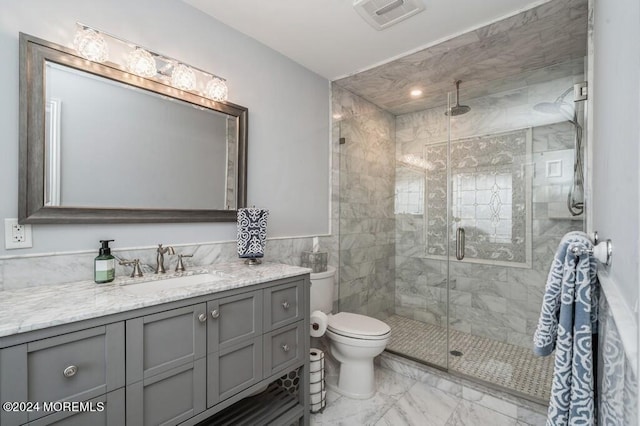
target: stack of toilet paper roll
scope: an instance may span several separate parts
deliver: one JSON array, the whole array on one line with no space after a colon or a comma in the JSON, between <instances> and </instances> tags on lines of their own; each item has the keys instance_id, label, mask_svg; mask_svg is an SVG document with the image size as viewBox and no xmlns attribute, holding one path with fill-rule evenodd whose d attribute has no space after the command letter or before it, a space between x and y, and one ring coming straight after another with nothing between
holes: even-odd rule
<instances>
[{"instance_id":1,"label":"stack of toilet paper roll","mask_svg":"<svg viewBox=\"0 0 640 426\"><path fill-rule=\"evenodd\" d=\"M324 352L315 348L310 348L310 366L309 370L310 376L309 380L310 386L310 392L311 412L316 413L321 411L325 408L326 402L326 393L324 375Z\"/></svg>"}]
</instances>

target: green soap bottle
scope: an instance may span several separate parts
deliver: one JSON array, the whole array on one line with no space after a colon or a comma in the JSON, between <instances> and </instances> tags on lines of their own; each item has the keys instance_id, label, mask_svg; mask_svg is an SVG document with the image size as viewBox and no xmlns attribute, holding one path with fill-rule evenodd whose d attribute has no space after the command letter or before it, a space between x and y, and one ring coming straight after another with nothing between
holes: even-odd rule
<instances>
[{"instance_id":1,"label":"green soap bottle","mask_svg":"<svg viewBox=\"0 0 640 426\"><path fill-rule=\"evenodd\" d=\"M100 240L102 246L99 251L99 255L94 259L94 281L99 284L113 281L115 277L115 258L111 255L111 251L109 246L109 242L113 242L115 240Z\"/></svg>"}]
</instances>

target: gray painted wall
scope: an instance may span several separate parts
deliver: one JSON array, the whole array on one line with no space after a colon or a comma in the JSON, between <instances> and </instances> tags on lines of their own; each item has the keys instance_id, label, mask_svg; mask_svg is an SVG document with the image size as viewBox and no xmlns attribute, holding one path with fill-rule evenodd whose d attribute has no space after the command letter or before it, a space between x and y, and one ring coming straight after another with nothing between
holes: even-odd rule
<instances>
[{"instance_id":1,"label":"gray painted wall","mask_svg":"<svg viewBox=\"0 0 640 426\"><path fill-rule=\"evenodd\" d=\"M594 108L593 117L593 225L601 237L612 239L615 251L613 263L609 270L610 276L625 297L630 309L634 310L638 299L638 287L640 280L640 253L639 249L640 227L640 198L639 194L640 176L640 106L639 102L640 88L640 54L636 44L640 37L640 4L635 0L607 1L595 0L594 41L595 60L592 90Z\"/></svg>"},{"instance_id":2,"label":"gray painted wall","mask_svg":"<svg viewBox=\"0 0 640 426\"><path fill-rule=\"evenodd\" d=\"M277 237L325 234L329 231L329 82L270 49L177 0L140 1L104 0L87 2L72 0L52 2L44 0L27 0L18 2L2 2L0 6L0 58L4 66L0 68L0 162L0 181L2 185L0 200L0 218L17 217L18 101L18 32L22 31L60 44L69 45L73 39L77 20L227 78L230 92L230 101L249 108L249 153L248 204L270 209L268 237ZM159 243L193 243L235 239L236 227L233 223L193 224L62 225L39 225L33 227L34 248L8 251L0 241L0 256L93 249L99 239L112 238L116 240L114 247L138 247Z\"/></svg>"},{"instance_id":3,"label":"gray painted wall","mask_svg":"<svg viewBox=\"0 0 640 426\"><path fill-rule=\"evenodd\" d=\"M593 34L593 73L590 80L593 110L592 193L593 229L598 231L602 238L612 238L614 253L612 264L607 270L607 281L615 288L604 296L611 301L615 295L621 303L614 309L612 303L610 315L615 322L610 328L619 330L621 338L608 358L610 365L625 367L617 369L627 374L631 369L627 366L636 365L640 362L637 343L638 329L637 307L640 278L640 52L636 42L640 37L640 4L635 0L608 1L604 0L590 0L594 15L590 18ZM638 424L637 374L634 378L636 389L635 401L622 400L636 419L631 419L625 414L628 424ZM607 395L611 400L620 399L623 395L616 393L610 394L604 384L601 389L604 395L600 402L600 412L606 411ZM610 339L605 334L600 354ZM631 359L625 358L625 354L633 354Z\"/></svg>"}]
</instances>

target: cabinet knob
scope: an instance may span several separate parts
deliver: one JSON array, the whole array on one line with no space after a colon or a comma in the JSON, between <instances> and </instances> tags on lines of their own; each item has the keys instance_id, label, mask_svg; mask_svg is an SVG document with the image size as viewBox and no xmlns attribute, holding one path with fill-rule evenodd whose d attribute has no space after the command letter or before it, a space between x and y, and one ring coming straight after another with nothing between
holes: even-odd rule
<instances>
[{"instance_id":1,"label":"cabinet knob","mask_svg":"<svg viewBox=\"0 0 640 426\"><path fill-rule=\"evenodd\" d=\"M282 345L282 348L284 352L288 352L290 349L290 348L287 344L283 344L285 345Z\"/></svg>"},{"instance_id":2,"label":"cabinet knob","mask_svg":"<svg viewBox=\"0 0 640 426\"><path fill-rule=\"evenodd\" d=\"M63 375L68 378L72 377L77 373L78 369L78 367L74 365L70 365L63 370Z\"/></svg>"},{"instance_id":3,"label":"cabinet knob","mask_svg":"<svg viewBox=\"0 0 640 426\"><path fill-rule=\"evenodd\" d=\"M216 309L212 311L211 310L211 314L212 318L216 319L219 318L220 314L218 310Z\"/></svg>"},{"instance_id":4,"label":"cabinet knob","mask_svg":"<svg viewBox=\"0 0 640 426\"><path fill-rule=\"evenodd\" d=\"M282 302L282 306L285 310L289 309L290 305L288 301L284 300L286 301Z\"/></svg>"},{"instance_id":5,"label":"cabinet knob","mask_svg":"<svg viewBox=\"0 0 640 426\"><path fill-rule=\"evenodd\" d=\"M202 323L206 322L207 318L206 314L204 313L200 313L198 316L198 320Z\"/></svg>"}]
</instances>

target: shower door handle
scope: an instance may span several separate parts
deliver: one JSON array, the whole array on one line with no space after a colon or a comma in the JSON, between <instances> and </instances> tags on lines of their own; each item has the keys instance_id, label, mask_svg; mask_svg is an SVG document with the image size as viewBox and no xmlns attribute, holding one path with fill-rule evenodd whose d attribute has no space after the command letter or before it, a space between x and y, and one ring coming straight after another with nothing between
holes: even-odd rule
<instances>
[{"instance_id":1,"label":"shower door handle","mask_svg":"<svg viewBox=\"0 0 640 426\"><path fill-rule=\"evenodd\" d=\"M463 227L458 227L456 233L456 259L459 260L463 260L465 253L465 231Z\"/></svg>"}]
</instances>

